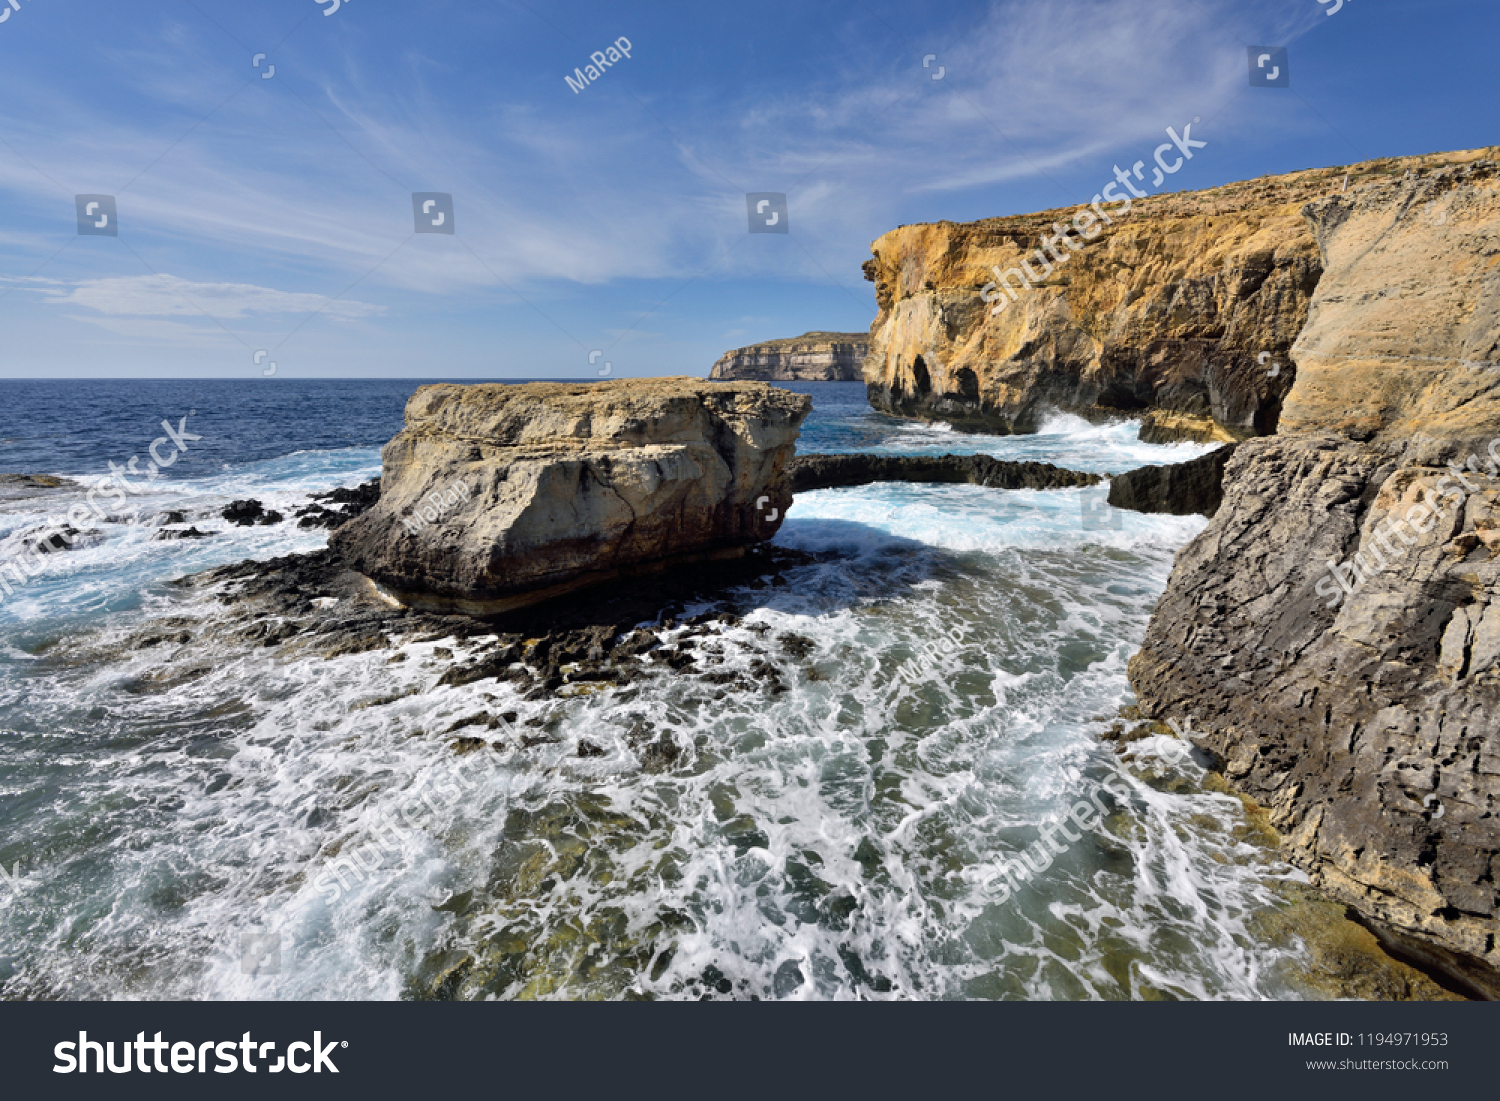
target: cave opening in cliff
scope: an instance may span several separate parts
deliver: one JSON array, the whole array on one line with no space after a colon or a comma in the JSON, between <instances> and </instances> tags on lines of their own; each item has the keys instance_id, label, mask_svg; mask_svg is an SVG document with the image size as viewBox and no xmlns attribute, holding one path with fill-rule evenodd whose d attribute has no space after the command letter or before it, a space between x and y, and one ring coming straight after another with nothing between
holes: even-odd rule
<instances>
[{"instance_id":1,"label":"cave opening in cliff","mask_svg":"<svg viewBox=\"0 0 1500 1101\"><path fill-rule=\"evenodd\" d=\"M913 383L916 396L923 396L931 392L931 377L922 355L917 355L913 363L912 368Z\"/></svg>"}]
</instances>

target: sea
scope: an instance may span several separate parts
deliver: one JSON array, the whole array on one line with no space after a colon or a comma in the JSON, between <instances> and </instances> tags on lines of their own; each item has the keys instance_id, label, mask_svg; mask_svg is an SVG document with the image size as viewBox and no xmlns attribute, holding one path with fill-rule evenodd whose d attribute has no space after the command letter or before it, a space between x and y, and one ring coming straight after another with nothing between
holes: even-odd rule
<instances>
[{"instance_id":1,"label":"sea","mask_svg":"<svg viewBox=\"0 0 1500 1101\"><path fill-rule=\"evenodd\" d=\"M770 660L785 690L726 689L664 668L623 687L531 701L510 683L436 684L474 640L435 639L333 658L228 641L192 626L233 617L236 610L173 580L229 563L316 551L328 536L290 521L311 494L373 479L417 381L0 381L0 472L68 477L87 487L119 468L135 486L38 574L0 594L0 997L38 999L1281 999L1313 996L1300 980L1305 948L1266 931L1287 883L1306 881L1270 848L1240 800L1215 790L1203 761L1166 733L1119 748L1101 737L1133 701L1126 673L1178 551L1205 527L1204 519L1114 511L1105 488L1034 491L895 483L800 494L774 541L813 555L776 585L744 585L691 611L725 620L699 642L754 681ZM1141 444L1136 421L1101 425L1055 413L1034 436L979 436L873 413L859 384L787 384L814 399L798 451L992 455L1108 474L1200 456L1205 446ZM554 740L467 757L463 788L451 784L453 723L478 710L546 724ZM44 490L0 483L0 563L17 556L26 537L84 500L84 488ZM249 497L289 517L281 524L236 528L218 512ZM645 759L632 732L644 728L680 747L669 768ZM189 625L180 644L128 645L153 620ZM153 539L171 512L214 536L200 540ZM185 655L203 674L177 678Z\"/></svg>"}]
</instances>

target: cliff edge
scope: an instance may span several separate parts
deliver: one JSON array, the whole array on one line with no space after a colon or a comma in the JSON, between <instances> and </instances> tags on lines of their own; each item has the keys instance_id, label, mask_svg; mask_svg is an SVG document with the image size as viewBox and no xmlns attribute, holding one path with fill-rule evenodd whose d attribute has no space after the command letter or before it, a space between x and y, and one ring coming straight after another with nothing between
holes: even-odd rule
<instances>
[{"instance_id":1,"label":"cliff edge","mask_svg":"<svg viewBox=\"0 0 1500 1101\"><path fill-rule=\"evenodd\" d=\"M1146 715L1188 721L1199 744L1220 756L1230 783L1269 808L1286 856L1331 896L1352 906L1392 950L1443 971L1473 994L1500 998L1500 438L1500 166L1492 149L1487 158L1385 180L1313 201L1304 209L1322 273L1291 354L1297 377L1282 406L1279 435L1240 444L1225 470L1224 501L1203 533L1181 551L1129 676Z\"/></svg>"},{"instance_id":2,"label":"cliff edge","mask_svg":"<svg viewBox=\"0 0 1500 1101\"><path fill-rule=\"evenodd\" d=\"M878 307L864 376L872 406L888 414L945 421L966 429L1003 434L1034 432L1043 413L1053 408L1095 419L1143 417L1142 438L1155 442L1185 439L1228 442L1275 433L1295 374L1290 349L1304 327L1324 263L1303 208L1311 201L1347 194L1406 173L1479 160L1484 151L1394 159L1266 177L1207 190L1133 198L1113 184L1090 205L967 223L918 224L898 228L876 240L864 273L876 286Z\"/></svg>"}]
</instances>

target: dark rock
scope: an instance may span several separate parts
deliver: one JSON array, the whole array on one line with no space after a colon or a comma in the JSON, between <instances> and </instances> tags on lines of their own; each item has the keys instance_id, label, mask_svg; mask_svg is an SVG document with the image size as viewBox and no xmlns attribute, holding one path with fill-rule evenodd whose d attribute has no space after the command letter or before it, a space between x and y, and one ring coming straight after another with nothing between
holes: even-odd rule
<instances>
[{"instance_id":1,"label":"dark rock","mask_svg":"<svg viewBox=\"0 0 1500 1101\"><path fill-rule=\"evenodd\" d=\"M81 540L85 540L84 545L91 545L101 541L103 537L97 530L81 531L69 525L65 525L43 538L32 538L27 541L27 548L41 554L63 553L75 549Z\"/></svg>"},{"instance_id":2,"label":"dark rock","mask_svg":"<svg viewBox=\"0 0 1500 1101\"><path fill-rule=\"evenodd\" d=\"M222 518L240 526L269 525L282 522L284 518L280 512L265 510L261 502L251 499L233 502L221 512Z\"/></svg>"},{"instance_id":3,"label":"dark rock","mask_svg":"<svg viewBox=\"0 0 1500 1101\"><path fill-rule=\"evenodd\" d=\"M500 647L470 665L453 668L444 673L438 683L442 686L461 686L488 679L504 678L508 676L510 669L522 656L519 640Z\"/></svg>"},{"instance_id":4,"label":"dark rock","mask_svg":"<svg viewBox=\"0 0 1500 1101\"><path fill-rule=\"evenodd\" d=\"M596 758L606 756L606 751L602 748L587 740L580 740L578 744L577 753L578 757L583 758Z\"/></svg>"},{"instance_id":5,"label":"dark rock","mask_svg":"<svg viewBox=\"0 0 1500 1101\"><path fill-rule=\"evenodd\" d=\"M340 487L328 493L310 495L313 502L330 502L342 507L331 509L322 504L315 503L296 512L299 528L308 529L322 528L333 530L366 512L378 502L380 497L380 480L376 479L353 488Z\"/></svg>"},{"instance_id":6,"label":"dark rock","mask_svg":"<svg viewBox=\"0 0 1500 1101\"><path fill-rule=\"evenodd\" d=\"M836 455L809 454L795 456L788 467L793 493L893 481L970 484L1006 489L1046 489L1091 486L1103 480L1101 475L1071 471L1046 463L1001 461L985 455L896 456L863 454Z\"/></svg>"},{"instance_id":7,"label":"dark rock","mask_svg":"<svg viewBox=\"0 0 1500 1101\"><path fill-rule=\"evenodd\" d=\"M680 758L682 750L667 732L663 732L656 740L648 744L641 754L642 767L649 772L661 772L669 768Z\"/></svg>"},{"instance_id":8,"label":"dark rock","mask_svg":"<svg viewBox=\"0 0 1500 1101\"><path fill-rule=\"evenodd\" d=\"M1199 458L1179 464L1145 466L1117 476L1111 480L1108 502L1113 507L1145 513L1164 513L1174 515L1200 514L1211 518L1222 501L1223 471L1238 445L1229 444Z\"/></svg>"},{"instance_id":9,"label":"dark rock","mask_svg":"<svg viewBox=\"0 0 1500 1101\"><path fill-rule=\"evenodd\" d=\"M808 637L794 633L789 633L779 636L778 640L784 652L798 659L805 659L817 648L814 640Z\"/></svg>"},{"instance_id":10,"label":"dark rock","mask_svg":"<svg viewBox=\"0 0 1500 1101\"><path fill-rule=\"evenodd\" d=\"M219 532L205 532L198 530L195 526L184 529L164 528L152 536L153 541L188 540L201 539L219 535Z\"/></svg>"}]
</instances>

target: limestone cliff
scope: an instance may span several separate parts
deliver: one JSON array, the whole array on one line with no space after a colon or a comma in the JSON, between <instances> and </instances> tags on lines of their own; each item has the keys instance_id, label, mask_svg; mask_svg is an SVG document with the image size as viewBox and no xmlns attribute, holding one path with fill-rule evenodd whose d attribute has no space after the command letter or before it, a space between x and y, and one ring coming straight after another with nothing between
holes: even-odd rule
<instances>
[{"instance_id":1,"label":"limestone cliff","mask_svg":"<svg viewBox=\"0 0 1500 1101\"><path fill-rule=\"evenodd\" d=\"M862 366L869 349L869 337L863 333L808 332L799 337L768 341L727 352L714 364L709 377L716 380L797 381L814 382L858 381L862 378Z\"/></svg>"},{"instance_id":2,"label":"limestone cliff","mask_svg":"<svg viewBox=\"0 0 1500 1101\"><path fill-rule=\"evenodd\" d=\"M876 285L878 306L865 373L871 404L887 413L947 421L966 429L1001 433L1034 431L1043 412L1053 407L1097 419L1123 415L1143 416L1145 439L1236 440L1274 432L1294 376L1290 347L1302 329L1323 268L1313 229L1301 211L1307 203L1443 164L1476 160L1479 152L1377 161L1252 180L1205 191L1159 195L1098 209L1109 218L1068 235L1077 251L1055 241L1056 228L1084 207L958 224L946 222L901 227L876 240L864 272ZM1039 280L1006 301L984 291L1000 271L1014 290L1023 259ZM1046 238L1058 263L1039 253Z\"/></svg>"},{"instance_id":3,"label":"limestone cliff","mask_svg":"<svg viewBox=\"0 0 1500 1101\"><path fill-rule=\"evenodd\" d=\"M1279 436L1241 443L1225 471L1224 501L1205 531L1182 551L1130 674L1146 714L1190 721L1199 743L1222 757L1229 782L1270 808L1287 856L1332 896L1353 906L1392 947L1444 970L1475 993L1500 998L1500 608L1500 229L1500 167L1492 150L1488 159L1387 180L1320 199L1306 207L1323 273L1291 355L1297 378L1282 408Z\"/></svg>"},{"instance_id":4,"label":"limestone cliff","mask_svg":"<svg viewBox=\"0 0 1500 1101\"><path fill-rule=\"evenodd\" d=\"M432 385L419 388L407 404L405 428L385 447L379 504L335 531L329 545L348 565L379 583L387 594L413 607L478 614L502 612L631 571L656 568L668 562L733 555L775 534L792 498L785 471L811 399L759 383L714 384L698 378L651 378L594 384Z\"/></svg>"}]
</instances>

